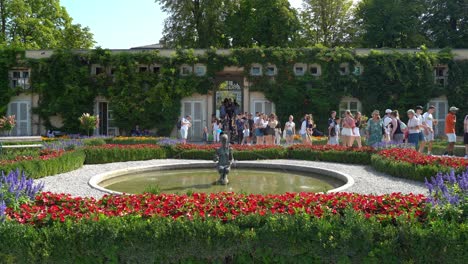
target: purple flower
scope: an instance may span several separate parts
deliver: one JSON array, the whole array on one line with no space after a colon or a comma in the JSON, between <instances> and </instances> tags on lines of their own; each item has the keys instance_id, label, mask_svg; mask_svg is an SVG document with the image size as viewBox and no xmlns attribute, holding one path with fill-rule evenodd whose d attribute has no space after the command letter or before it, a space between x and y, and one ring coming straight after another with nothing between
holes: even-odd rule
<instances>
[{"instance_id":1,"label":"purple flower","mask_svg":"<svg viewBox=\"0 0 468 264\"><path fill-rule=\"evenodd\" d=\"M429 191L428 201L437 206L443 206L449 204L457 206L464 202L468 199L468 167L467 170L458 175L456 175L453 169L448 173L443 174L439 172L435 177L431 177L431 180L429 181L425 178L425 184Z\"/></svg>"}]
</instances>

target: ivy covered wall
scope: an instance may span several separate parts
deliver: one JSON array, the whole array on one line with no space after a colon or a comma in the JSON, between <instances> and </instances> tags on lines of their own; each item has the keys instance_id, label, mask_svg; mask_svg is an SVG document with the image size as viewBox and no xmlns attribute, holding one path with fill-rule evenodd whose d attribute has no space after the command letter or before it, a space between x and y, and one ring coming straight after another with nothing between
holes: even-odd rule
<instances>
[{"instance_id":1,"label":"ivy covered wall","mask_svg":"<svg viewBox=\"0 0 468 264\"><path fill-rule=\"evenodd\" d=\"M352 49L336 48L314 47L301 49L259 48L234 50L228 55L219 54L214 50L208 50L202 55L195 55L194 50L179 50L171 57L161 56L158 51L130 52L115 53L108 50L99 49L86 52L56 51L49 59L30 59L25 63L32 68L32 85L41 98L38 108L33 110L45 121L46 128L51 126L49 116L60 115L64 121L63 131L75 132L79 130L77 119L83 112L92 112L95 96L105 96L112 106L116 125L127 132L137 124L144 128L157 128L161 135L168 135L175 124L181 108L180 102L183 97L196 93L205 94L213 90L216 74L228 66L244 67L244 75L250 83L250 90L263 92L268 99L275 103L277 113L284 122L290 113L298 118L305 113L312 113L321 128L326 121L330 110L336 110L343 95L358 98L362 104L364 114L368 114L375 109L383 110L387 108L397 109L404 113L407 109L426 104L430 99L442 95L447 95L450 104L461 108L460 117L468 112L468 61L454 61L451 52L445 49L439 53L431 53L424 49L416 53L384 53L372 50L367 56L357 55ZM194 75L180 76L179 69L182 64L193 65L199 62L207 66L207 74L201 78ZM434 67L438 64L448 64L449 68L448 86L444 87L434 84ZM294 63L319 64L321 67L321 76L315 77L307 70L304 76L295 76ZM263 65L264 73L267 65L275 65L277 69L277 76L250 76L250 66L255 63ZM0 68L1 78L5 78L12 65L8 60L7 51L2 51L0 55ZM161 66L159 74L137 71L139 65L150 65L157 64ZM92 64L98 64L107 69L102 74L91 75ZM350 73L343 75L339 73L340 63L348 63ZM363 69L362 74L353 74L354 66L359 64ZM9 95L2 93L1 102L3 108L7 101ZM0 78L1 89L5 88L5 80Z\"/></svg>"}]
</instances>

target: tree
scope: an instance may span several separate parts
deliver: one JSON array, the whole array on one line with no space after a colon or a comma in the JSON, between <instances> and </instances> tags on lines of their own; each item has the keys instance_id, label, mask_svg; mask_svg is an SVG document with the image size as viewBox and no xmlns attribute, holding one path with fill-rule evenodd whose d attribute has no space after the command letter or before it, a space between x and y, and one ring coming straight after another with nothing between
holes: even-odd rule
<instances>
[{"instance_id":1,"label":"tree","mask_svg":"<svg viewBox=\"0 0 468 264\"><path fill-rule=\"evenodd\" d=\"M426 10L424 0L362 0L358 5L357 16L360 34L360 41L362 46L372 48L380 48L384 47L393 48L416 48L429 42L424 33L421 22L421 17Z\"/></svg>"},{"instance_id":2,"label":"tree","mask_svg":"<svg viewBox=\"0 0 468 264\"><path fill-rule=\"evenodd\" d=\"M300 27L300 23L297 12L290 4L288 0L241 0L227 20L228 34L232 41L232 47L250 47L254 46L277 47L288 47L296 45L295 40L298 35Z\"/></svg>"},{"instance_id":3,"label":"tree","mask_svg":"<svg viewBox=\"0 0 468 264\"><path fill-rule=\"evenodd\" d=\"M322 44L330 47L344 45L351 42L353 36L355 31L355 27L353 23L353 15L354 9L352 0L305 0L303 4L303 11L301 12L301 16L303 31L303 38L305 38L305 44Z\"/></svg>"},{"instance_id":4,"label":"tree","mask_svg":"<svg viewBox=\"0 0 468 264\"><path fill-rule=\"evenodd\" d=\"M446 47L459 48L468 48L468 0L425 0L428 12L424 14L423 19L424 23L424 27L428 36L432 42L432 46L440 48Z\"/></svg>"},{"instance_id":5,"label":"tree","mask_svg":"<svg viewBox=\"0 0 468 264\"><path fill-rule=\"evenodd\" d=\"M17 47L28 49L44 49L67 48L90 48L94 45L93 36L88 27L83 27L79 24L73 24L72 19L68 14L65 8L60 5L60 0L31 0L27 1L21 0L0 0L0 43L4 45L11 45Z\"/></svg>"},{"instance_id":6,"label":"tree","mask_svg":"<svg viewBox=\"0 0 468 264\"><path fill-rule=\"evenodd\" d=\"M237 1L221 0L182 0L178 1L166 0L156 0L162 7L163 11L169 13L169 17L165 20L163 42L168 47L174 48L179 46L185 48L204 48L215 47L219 48L228 47L229 42L225 35L225 18Z\"/></svg>"}]
</instances>

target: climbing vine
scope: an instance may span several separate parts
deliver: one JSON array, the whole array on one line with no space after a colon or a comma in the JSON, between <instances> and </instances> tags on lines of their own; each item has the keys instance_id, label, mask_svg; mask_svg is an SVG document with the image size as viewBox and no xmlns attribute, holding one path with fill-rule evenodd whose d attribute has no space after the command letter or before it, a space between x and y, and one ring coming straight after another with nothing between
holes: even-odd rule
<instances>
[{"instance_id":1,"label":"climbing vine","mask_svg":"<svg viewBox=\"0 0 468 264\"><path fill-rule=\"evenodd\" d=\"M9 71L14 67L21 66L24 62L24 51L12 48L0 48L0 115L5 115L8 109L8 104L12 96L20 93L20 89L10 87Z\"/></svg>"},{"instance_id":2,"label":"climbing vine","mask_svg":"<svg viewBox=\"0 0 468 264\"><path fill-rule=\"evenodd\" d=\"M32 68L32 83L40 97L39 107L33 111L39 114L47 128L52 128L51 116L60 116L63 120L62 131L79 132L78 116L85 112L93 112L96 97L101 96L109 101L112 109L115 126L127 132L137 125L145 129L156 128L161 135L168 135L173 128L180 113L182 98L196 93L207 94L214 90L216 74L228 66L244 67L244 73L250 84L250 90L263 92L267 99L275 103L277 114L285 121L290 113L299 118L305 113L312 113L320 126L327 121L329 110L336 109L343 96L352 96L360 100L366 115L374 109L393 108L403 112L418 105L424 104L432 98L442 95L448 95L449 103L459 106L466 112L468 96L468 61L454 61L450 50L443 50L438 53L429 52L424 48L415 53L382 52L372 51L366 55L359 55L351 49L339 48L330 49L317 46L312 48L294 49L269 48L237 49L227 53L210 49L201 54L191 50L177 50L171 57L163 56L157 51L129 52L113 52L99 48L88 52L78 52L58 50L48 59L30 59L25 63ZM435 64L449 64L449 86L442 87L434 83L433 69ZM8 69L12 66L11 55L3 50L0 55L0 77L1 90L7 86ZM201 77L193 75L181 76L179 67L184 64L193 65L197 63L207 65L207 74ZM278 70L276 76L250 76L250 70L253 63L263 64L264 74L267 65L275 65ZM317 64L321 66L321 76L313 76L307 68L303 76L295 76L294 63ZM156 73L152 71L138 72L139 66L149 66L159 64L160 70ZM91 74L93 64L99 65L105 70L95 75ZM343 62L349 66L348 74L341 74L339 70ZM9 99L8 94L2 93L0 99L3 107ZM363 70L358 74L354 72L357 65Z\"/></svg>"}]
</instances>

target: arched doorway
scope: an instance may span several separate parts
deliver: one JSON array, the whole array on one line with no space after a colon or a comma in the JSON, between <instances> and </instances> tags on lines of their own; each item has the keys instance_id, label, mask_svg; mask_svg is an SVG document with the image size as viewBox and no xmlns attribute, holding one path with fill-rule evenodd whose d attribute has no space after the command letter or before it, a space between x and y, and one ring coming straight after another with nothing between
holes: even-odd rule
<instances>
[{"instance_id":1,"label":"arched doorway","mask_svg":"<svg viewBox=\"0 0 468 264\"><path fill-rule=\"evenodd\" d=\"M244 108L243 103L243 90L240 82L233 80L226 80L218 83L214 99L215 99L214 108L215 106L214 112L219 119L220 115L220 108L224 100L227 98L237 102L239 106L240 111L242 112Z\"/></svg>"}]
</instances>

